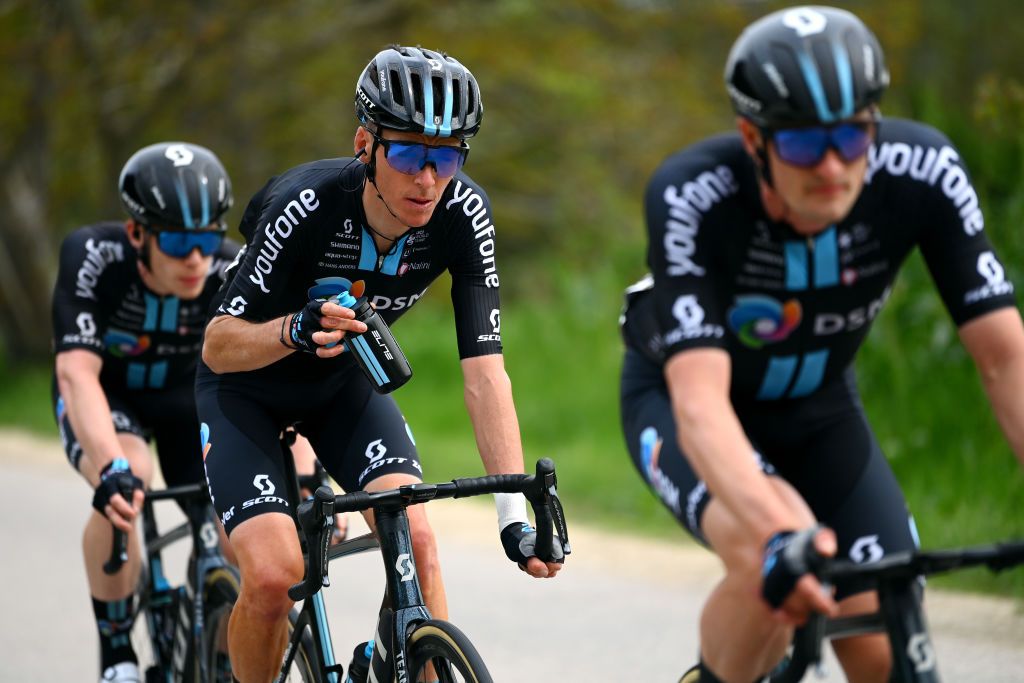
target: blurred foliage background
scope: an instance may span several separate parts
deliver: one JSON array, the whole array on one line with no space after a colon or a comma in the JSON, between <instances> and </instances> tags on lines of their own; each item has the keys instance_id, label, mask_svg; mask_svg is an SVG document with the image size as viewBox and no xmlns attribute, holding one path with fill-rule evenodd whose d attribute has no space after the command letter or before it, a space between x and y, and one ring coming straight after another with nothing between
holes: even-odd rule
<instances>
[{"instance_id":1,"label":"blurred foliage background","mask_svg":"<svg viewBox=\"0 0 1024 683\"><path fill-rule=\"evenodd\" d=\"M182 139L206 145L220 155L232 177L237 202L228 219L236 224L248 199L271 175L311 159L352 154L352 97L357 76L371 56L391 42L446 50L472 69L481 84L486 114L466 171L489 191L499 233L506 360L514 385L529 456L555 456L570 518L679 539L683 536L634 473L619 432L616 408L620 348L616 324L621 288L644 273L641 190L656 165L673 150L733 124L720 76L729 47L746 23L785 4L753 0L565 0L557 3L538 0L396 0L214 1L0 0L0 423L55 433L49 412L50 304L59 240L78 225L122 216L115 185L121 166L134 150L159 140ZM996 428L971 365L917 257L908 264L858 363L865 403L917 516L925 545L938 546L1024 535L1024 478ZM893 85L883 102L884 113L921 119L944 130L961 149L985 206L988 232L1017 284L1024 282L1024 23L1017 0L867 0L842 3L875 30L887 53ZM430 478L467 475L481 470L464 410L446 284L440 281L397 331L418 376L397 397L417 433ZM1024 595L1024 578L971 576L966 585Z\"/></svg>"}]
</instances>

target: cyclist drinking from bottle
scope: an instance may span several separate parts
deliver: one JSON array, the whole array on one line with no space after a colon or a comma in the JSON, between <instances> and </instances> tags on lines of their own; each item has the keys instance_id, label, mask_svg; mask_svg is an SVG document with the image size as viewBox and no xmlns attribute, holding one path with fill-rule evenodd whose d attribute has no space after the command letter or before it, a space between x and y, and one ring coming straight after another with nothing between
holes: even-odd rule
<instances>
[{"instance_id":1,"label":"cyclist drinking from bottle","mask_svg":"<svg viewBox=\"0 0 1024 683\"><path fill-rule=\"evenodd\" d=\"M414 305L434 279L448 270L467 406L484 466L489 473L522 473L523 455L510 383L502 360L494 225L486 193L461 171L470 150L467 140L479 131L483 109L476 79L461 63L444 53L396 45L377 54L360 74L355 92L356 127L353 156L305 163L272 179L250 201L240 228L248 243L236 269L229 276L220 307L208 325L196 387L200 420L209 425L209 445L205 463L211 491L237 554L242 575L241 595L231 617L229 644L235 675L246 683L270 680L280 665L287 635L288 587L302 579L303 563L287 499L277 434L290 424L306 435L327 471L348 491L388 489L423 479L413 436L392 396L377 393L340 341L367 330L350 308L316 294L329 284L347 290L351 298L366 296L388 325ZM498 512L501 539L508 555L534 577L554 576L561 565L533 557L534 530L528 524L522 495L499 495ZM446 603L433 536L421 505L409 508L415 560L429 611L437 618L446 618Z\"/></svg>"}]
</instances>

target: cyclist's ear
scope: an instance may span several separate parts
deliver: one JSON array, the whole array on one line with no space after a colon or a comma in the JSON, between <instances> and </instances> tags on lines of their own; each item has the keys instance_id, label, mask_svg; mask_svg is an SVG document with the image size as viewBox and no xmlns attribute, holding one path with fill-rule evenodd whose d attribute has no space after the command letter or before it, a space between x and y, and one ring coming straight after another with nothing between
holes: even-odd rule
<instances>
[{"instance_id":1,"label":"cyclist's ear","mask_svg":"<svg viewBox=\"0 0 1024 683\"><path fill-rule=\"evenodd\" d=\"M137 249L141 248L143 241L143 229L141 225L130 218L125 225L126 231L133 246Z\"/></svg>"}]
</instances>

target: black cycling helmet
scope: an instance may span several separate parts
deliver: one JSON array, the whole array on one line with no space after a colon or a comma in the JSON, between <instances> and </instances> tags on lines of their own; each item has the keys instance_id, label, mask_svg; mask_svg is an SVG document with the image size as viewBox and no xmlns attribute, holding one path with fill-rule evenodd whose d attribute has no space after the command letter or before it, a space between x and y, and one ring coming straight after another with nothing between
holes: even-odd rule
<instances>
[{"instance_id":1,"label":"black cycling helmet","mask_svg":"<svg viewBox=\"0 0 1024 683\"><path fill-rule=\"evenodd\" d=\"M762 127L770 127L830 123L850 117L856 112L879 101L889 82L884 56L876 37L856 16L845 10L819 6L803 6L777 11L749 25L732 47L725 70L726 84L735 112Z\"/></svg>"},{"instance_id":2,"label":"black cycling helmet","mask_svg":"<svg viewBox=\"0 0 1024 683\"><path fill-rule=\"evenodd\" d=\"M139 224L173 228L199 229L221 221L223 214L231 207L233 200L230 180L224 167L216 156L208 149L198 145L182 142L164 142L145 147L138 151L127 161L120 174L119 189L123 205L130 216Z\"/></svg>"},{"instance_id":3,"label":"black cycling helmet","mask_svg":"<svg viewBox=\"0 0 1024 683\"><path fill-rule=\"evenodd\" d=\"M447 54L416 47L393 46L378 53L368 64L358 79L355 100L355 114L363 125L373 124L396 130L423 133L429 136L468 138L476 134L480 126L483 109L477 81L469 70Z\"/></svg>"}]
</instances>

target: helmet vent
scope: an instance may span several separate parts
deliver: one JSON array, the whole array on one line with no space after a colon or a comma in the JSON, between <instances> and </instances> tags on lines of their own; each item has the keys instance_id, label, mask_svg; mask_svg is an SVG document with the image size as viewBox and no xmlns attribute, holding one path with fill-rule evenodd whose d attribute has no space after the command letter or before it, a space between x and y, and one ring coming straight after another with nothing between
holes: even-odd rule
<instances>
[{"instance_id":1,"label":"helmet vent","mask_svg":"<svg viewBox=\"0 0 1024 683\"><path fill-rule=\"evenodd\" d=\"M391 89L392 97L396 104L403 107L406 105L405 96L405 90L402 85L398 72L394 70L389 70L389 86Z\"/></svg>"},{"instance_id":2,"label":"helmet vent","mask_svg":"<svg viewBox=\"0 0 1024 683\"><path fill-rule=\"evenodd\" d=\"M423 90L423 85L421 76L417 73L410 73L413 96L413 105L412 107L413 113L421 113L424 111Z\"/></svg>"}]
</instances>

